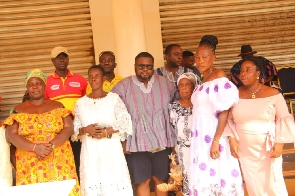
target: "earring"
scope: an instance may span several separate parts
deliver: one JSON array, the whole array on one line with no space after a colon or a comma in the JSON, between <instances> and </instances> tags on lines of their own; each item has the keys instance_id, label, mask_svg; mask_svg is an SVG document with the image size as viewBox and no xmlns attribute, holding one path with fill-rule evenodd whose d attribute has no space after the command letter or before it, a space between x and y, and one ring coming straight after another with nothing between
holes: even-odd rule
<instances>
[{"instance_id":1,"label":"earring","mask_svg":"<svg viewBox=\"0 0 295 196\"><path fill-rule=\"evenodd\" d=\"M259 77L258 75L256 79L259 79Z\"/></svg>"}]
</instances>

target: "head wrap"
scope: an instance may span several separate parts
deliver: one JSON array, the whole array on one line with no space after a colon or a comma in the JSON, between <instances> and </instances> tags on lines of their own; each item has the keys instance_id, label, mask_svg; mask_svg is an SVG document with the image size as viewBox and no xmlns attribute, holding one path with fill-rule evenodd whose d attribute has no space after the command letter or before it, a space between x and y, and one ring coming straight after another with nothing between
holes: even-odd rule
<instances>
[{"instance_id":1,"label":"head wrap","mask_svg":"<svg viewBox=\"0 0 295 196\"><path fill-rule=\"evenodd\" d=\"M194 86L194 88L197 84L198 79L197 78L195 74L191 72L185 72L187 73L182 73L184 74L180 75L177 81L177 85L178 85L180 80L184 78L189 79L192 83Z\"/></svg>"},{"instance_id":2,"label":"head wrap","mask_svg":"<svg viewBox=\"0 0 295 196\"><path fill-rule=\"evenodd\" d=\"M39 78L46 83L46 80L47 76L39 69L34 69L31 71L29 71L24 79L25 79L25 84L27 85L28 80L33 77L37 77Z\"/></svg>"}]
</instances>

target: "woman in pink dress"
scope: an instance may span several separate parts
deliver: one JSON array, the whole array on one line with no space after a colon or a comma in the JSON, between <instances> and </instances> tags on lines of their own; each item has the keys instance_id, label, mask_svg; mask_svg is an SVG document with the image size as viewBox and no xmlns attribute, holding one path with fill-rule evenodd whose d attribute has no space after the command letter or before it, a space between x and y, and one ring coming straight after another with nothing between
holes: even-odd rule
<instances>
[{"instance_id":1,"label":"woman in pink dress","mask_svg":"<svg viewBox=\"0 0 295 196\"><path fill-rule=\"evenodd\" d=\"M231 155L227 137L222 136L227 120L229 108L238 101L238 91L235 85L228 80L225 73L221 70L214 68L213 64L216 58L215 51L218 41L216 37L212 35L206 35L201 40L196 53L196 59L197 67L203 75L202 83L195 89L191 98L193 105L193 120L191 132L191 144L189 174L189 195L198 196L211 196L215 195L222 196L244 196L242 180L238 160L234 159Z\"/></svg>"},{"instance_id":2,"label":"woman in pink dress","mask_svg":"<svg viewBox=\"0 0 295 196\"><path fill-rule=\"evenodd\" d=\"M282 152L284 143L295 142L295 135L294 118L288 111L284 98L278 90L264 85L261 79L261 74L263 71L263 66L260 60L254 56L243 60L239 77L245 86L239 87L239 101L231 110L229 116L227 125L224 134L228 136L233 136L229 139L232 156L239 159L248 193L252 196L286 196L288 195L284 181L282 170Z\"/></svg>"}]
</instances>

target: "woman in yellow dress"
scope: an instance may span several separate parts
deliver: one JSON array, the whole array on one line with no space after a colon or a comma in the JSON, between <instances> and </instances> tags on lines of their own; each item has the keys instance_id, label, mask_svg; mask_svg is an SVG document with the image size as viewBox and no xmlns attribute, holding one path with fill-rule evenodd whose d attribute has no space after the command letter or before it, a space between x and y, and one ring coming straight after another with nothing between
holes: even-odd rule
<instances>
[{"instance_id":1,"label":"woman in yellow dress","mask_svg":"<svg viewBox=\"0 0 295 196\"><path fill-rule=\"evenodd\" d=\"M34 69L26 75L25 82L30 99L16 106L13 112L3 123L6 128L6 139L16 147L15 157L16 155L16 185L23 185L36 183L58 181L76 179L76 185L72 190L70 195L80 195L80 189L78 183L73 154L68 138L74 133L73 126L73 117L70 111L64 108L61 103L47 99L44 96L46 77L40 69Z\"/></svg>"}]
</instances>

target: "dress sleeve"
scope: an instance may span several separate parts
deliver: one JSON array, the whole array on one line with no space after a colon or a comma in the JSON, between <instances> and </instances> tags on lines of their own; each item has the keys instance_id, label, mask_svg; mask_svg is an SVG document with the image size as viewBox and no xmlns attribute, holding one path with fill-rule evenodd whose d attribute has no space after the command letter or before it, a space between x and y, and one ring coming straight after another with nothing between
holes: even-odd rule
<instances>
[{"instance_id":1,"label":"dress sleeve","mask_svg":"<svg viewBox=\"0 0 295 196\"><path fill-rule=\"evenodd\" d=\"M276 123L275 138L275 142L282 143L294 143L295 141L295 132L294 117L289 113L288 108L284 99L282 95L281 94L277 94L278 98L277 98L275 103L276 113Z\"/></svg>"},{"instance_id":2,"label":"dress sleeve","mask_svg":"<svg viewBox=\"0 0 295 196\"><path fill-rule=\"evenodd\" d=\"M11 115L5 119L1 126L4 127L6 127L6 125L11 125L16 121L17 123L25 121L27 118L28 117L23 117L19 119L19 114L17 113L11 113L13 114L9 114ZM22 114L26 116L28 115L24 114Z\"/></svg>"},{"instance_id":3,"label":"dress sleeve","mask_svg":"<svg viewBox=\"0 0 295 196\"><path fill-rule=\"evenodd\" d=\"M223 135L225 136L236 137L234 138L238 141L240 139L237 133L236 128L236 123L235 123L233 118L232 109L230 109L228 117L227 123L224 130Z\"/></svg>"},{"instance_id":4,"label":"dress sleeve","mask_svg":"<svg viewBox=\"0 0 295 196\"><path fill-rule=\"evenodd\" d=\"M115 106L115 121L113 125L113 129L119 131L119 133L121 140L122 141L126 140L129 135L132 135L133 130L131 118L130 114L129 114L125 105L118 95L114 108Z\"/></svg>"},{"instance_id":5,"label":"dress sleeve","mask_svg":"<svg viewBox=\"0 0 295 196\"><path fill-rule=\"evenodd\" d=\"M82 126L82 124L79 117L79 108L78 104L76 104L74 109L74 113L75 117L73 122L74 124L74 133L71 137L71 140L74 141L78 141L79 128L83 127Z\"/></svg>"},{"instance_id":6,"label":"dress sleeve","mask_svg":"<svg viewBox=\"0 0 295 196\"><path fill-rule=\"evenodd\" d=\"M223 111L227 110L237 103L239 98L238 90L236 86L226 78L224 76L223 78L219 78L209 82L209 85L204 84L204 89L209 96L209 99L212 106L212 112L216 115Z\"/></svg>"},{"instance_id":7,"label":"dress sleeve","mask_svg":"<svg viewBox=\"0 0 295 196\"><path fill-rule=\"evenodd\" d=\"M54 111L57 113L60 113L60 115L63 119L64 118L68 116L71 115L75 116L74 115L71 110L70 110L66 108L60 108Z\"/></svg>"}]
</instances>

